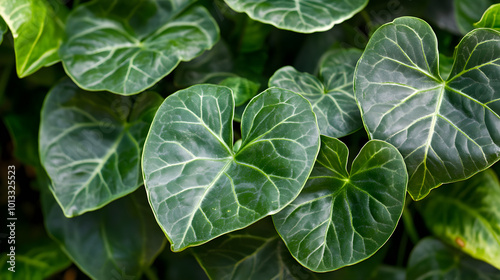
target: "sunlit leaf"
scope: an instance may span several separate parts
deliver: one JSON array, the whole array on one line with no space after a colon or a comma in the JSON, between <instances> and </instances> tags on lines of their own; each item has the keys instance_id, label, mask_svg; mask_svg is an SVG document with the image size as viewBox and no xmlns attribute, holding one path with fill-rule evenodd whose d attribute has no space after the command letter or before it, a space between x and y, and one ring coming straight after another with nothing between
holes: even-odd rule
<instances>
[{"instance_id":1,"label":"sunlit leaf","mask_svg":"<svg viewBox=\"0 0 500 280\"><path fill-rule=\"evenodd\" d=\"M500 30L500 4L496 4L491 6L484 12L484 13L480 21L474 24L474 27L478 28L482 27L495 29Z\"/></svg>"},{"instance_id":2,"label":"sunlit leaf","mask_svg":"<svg viewBox=\"0 0 500 280\"><path fill-rule=\"evenodd\" d=\"M315 117L309 102L299 95L290 91L275 88L269 89L252 99L246 109L241 122L242 143L238 151L233 151L233 137L232 124L234 108L233 94L228 87L213 85L196 85L169 96L159 108L152 125L144 148L143 165L146 186L150 203L158 221L172 244L172 250L178 251L187 247L204 243L218 236L247 226L266 216L280 211L298 195L310 173L319 148L319 134Z\"/></svg>"},{"instance_id":3,"label":"sunlit leaf","mask_svg":"<svg viewBox=\"0 0 500 280\"><path fill-rule=\"evenodd\" d=\"M392 234L402 213L406 194L407 173L403 158L395 148L389 144L381 141L373 140L366 144L353 162L351 171L347 172L348 147L339 140L321 135L321 148L313 170L301 194L286 208L273 216L276 228L294 257L304 266L314 271L321 272L330 271L359 262L371 256L385 243Z\"/></svg>"},{"instance_id":4,"label":"sunlit leaf","mask_svg":"<svg viewBox=\"0 0 500 280\"><path fill-rule=\"evenodd\" d=\"M413 199L418 200L424 198L431 190L443 184L465 179L495 163L500 157L500 71L500 33L491 29L476 29L465 36L457 47L454 55L455 61L448 80L443 80L439 74L439 63L436 37L428 24L421 20L409 17L403 17L383 26L375 32L358 64L355 77L355 94L360 107L364 125L371 138L387 141L397 147L405 159L410 178L408 190Z\"/></svg>"},{"instance_id":5,"label":"sunlit leaf","mask_svg":"<svg viewBox=\"0 0 500 280\"><path fill-rule=\"evenodd\" d=\"M140 168L140 158L143 144L155 112L163 99L157 94L150 92L133 97L125 97L107 93L82 91L69 80L64 80L53 88L47 96L42 111L39 142L40 148L40 159L52 182L51 189L67 217L72 217L99 208L106 204L135 190L143 183Z\"/></svg>"}]
</instances>

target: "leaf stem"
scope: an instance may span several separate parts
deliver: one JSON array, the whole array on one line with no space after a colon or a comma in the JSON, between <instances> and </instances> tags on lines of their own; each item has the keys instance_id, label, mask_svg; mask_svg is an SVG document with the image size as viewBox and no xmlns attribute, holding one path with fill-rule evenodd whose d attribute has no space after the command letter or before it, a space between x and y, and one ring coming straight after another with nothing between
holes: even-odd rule
<instances>
[{"instance_id":1,"label":"leaf stem","mask_svg":"<svg viewBox=\"0 0 500 280\"><path fill-rule=\"evenodd\" d=\"M158 276L156 274L151 268L152 267L149 267L145 269L144 273L147 278L147 279L152 280L159 280Z\"/></svg>"},{"instance_id":2,"label":"leaf stem","mask_svg":"<svg viewBox=\"0 0 500 280\"><path fill-rule=\"evenodd\" d=\"M407 206L405 206L402 217L405 230L407 233L410 239L413 244L417 244L420 238L419 237L414 224L413 218Z\"/></svg>"}]
</instances>

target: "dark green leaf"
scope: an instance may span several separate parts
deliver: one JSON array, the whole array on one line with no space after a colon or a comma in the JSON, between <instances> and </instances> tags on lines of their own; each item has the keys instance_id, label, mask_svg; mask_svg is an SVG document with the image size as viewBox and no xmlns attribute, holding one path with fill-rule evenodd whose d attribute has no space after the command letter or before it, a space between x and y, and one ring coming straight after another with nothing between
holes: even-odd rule
<instances>
[{"instance_id":1,"label":"dark green leaf","mask_svg":"<svg viewBox=\"0 0 500 280\"><path fill-rule=\"evenodd\" d=\"M406 278L406 271L404 268L388 266L387 265L383 265L378 268L378 269L375 275L370 279L373 280L405 280Z\"/></svg>"},{"instance_id":2,"label":"dark green leaf","mask_svg":"<svg viewBox=\"0 0 500 280\"><path fill-rule=\"evenodd\" d=\"M312 172L301 194L286 208L273 216L276 228L294 257L304 266L314 271L321 272L330 271L359 262L373 255L388 239L392 234L402 213L406 194L407 174L403 158L393 146L385 142L374 140L368 142L362 149L354 161L349 175L347 169L348 147L336 138L321 136L321 149Z\"/></svg>"},{"instance_id":3,"label":"dark green leaf","mask_svg":"<svg viewBox=\"0 0 500 280\"><path fill-rule=\"evenodd\" d=\"M347 50L337 50L328 52L323 58L320 64L320 77L321 81L315 77L307 73L302 73L289 66L284 67L278 70L269 80L269 87L273 86L290 90L302 95L311 102L314 111L318 119L318 124L322 135L333 137L341 137L349 134L361 128L362 123L358 107L354 98L353 85L354 70L356 63L361 55L361 51L354 49Z\"/></svg>"},{"instance_id":4,"label":"dark green leaf","mask_svg":"<svg viewBox=\"0 0 500 280\"><path fill-rule=\"evenodd\" d=\"M116 0L114 1L95 1L79 6L68 18L66 30L67 39L60 49L60 53L65 69L75 82L81 87L88 90L105 90L125 95L135 94L149 88L172 71L180 61L188 61L199 55L205 50L211 48L219 38L219 32L216 23L206 9L198 5L187 8L194 0L167 0L163 1L145 0Z\"/></svg>"},{"instance_id":5,"label":"dark green leaf","mask_svg":"<svg viewBox=\"0 0 500 280\"><path fill-rule=\"evenodd\" d=\"M68 79L61 82L52 89L47 96L42 111L40 130L40 159L52 182L52 191L67 217L72 217L99 208L115 199L130 193L142 185L140 166L140 159L142 147L155 112L162 100L158 93L148 92L136 97L124 97L108 93L86 92L81 90Z\"/></svg>"},{"instance_id":6,"label":"dark green leaf","mask_svg":"<svg viewBox=\"0 0 500 280\"><path fill-rule=\"evenodd\" d=\"M474 27L478 28L482 27L495 29L500 30L500 4L496 4L491 6L484 12L484 13L480 21L474 24Z\"/></svg>"},{"instance_id":7,"label":"dark green leaf","mask_svg":"<svg viewBox=\"0 0 500 280\"><path fill-rule=\"evenodd\" d=\"M7 24L12 33L14 40L17 73L20 78L25 77L33 73L42 67L51 65L59 61L58 50L62 42L64 34L64 23L67 12L66 7L61 3L57 1L52 1L55 6L51 6L47 1L35 0L4 0L0 2L0 15Z\"/></svg>"},{"instance_id":8,"label":"dark green leaf","mask_svg":"<svg viewBox=\"0 0 500 280\"><path fill-rule=\"evenodd\" d=\"M310 173L319 148L319 134L315 117L309 102L299 95L290 91L275 88L269 89L252 99L244 112L241 124L242 136L241 148L235 153L233 149L232 125L234 108L233 94L229 88L215 85L197 85L170 95L158 110L146 141L143 156L143 167L149 200L158 221L172 244L172 250L178 251L187 247L204 243L218 236L247 226L266 216L280 211L298 195Z\"/></svg>"},{"instance_id":9,"label":"dark green leaf","mask_svg":"<svg viewBox=\"0 0 500 280\"><path fill-rule=\"evenodd\" d=\"M500 279L500 271L485 263L472 258L451 247L447 246L438 240L433 238L426 238L419 242L413 250L409 259L406 277L407 280L439 280L443 279L466 280L472 279L495 280Z\"/></svg>"},{"instance_id":10,"label":"dark green leaf","mask_svg":"<svg viewBox=\"0 0 500 280\"><path fill-rule=\"evenodd\" d=\"M474 28L473 24L480 20L482 14L487 10L489 6L496 2L495 0L454 0L454 7L455 17L459 30L464 34L470 31Z\"/></svg>"},{"instance_id":11,"label":"dark green leaf","mask_svg":"<svg viewBox=\"0 0 500 280\"><path fill-rule=\"evenodd\" d=\"M260 84L244 78L240 77L229 77L219 83L221 85L229 87L233 92L234 96L235 106L241 106L247 102L257 94L260 87Z\"/></svg>"},{"instance_id":12,"label":"dark green leaf","mask_svg":"<svg viewBox=\"0 0 500 280\"><path fill-rule=\"evenodd\" d=\"M500 33L490 29L476 29L465 36L456 49L454 65L447 80L443 81L438 72L439 63L436 37L428 24L416 18L404 17L383 26L375 32L357 66L355 82L356 98L360 106L364 124L371 138L387 141L397 147L404 157L410 178L408 190L413 199L418 200L424 198L431 190L443 184L465 179L490 166L500 158L500 79Z\"/></svg>"},{"instance_id":13,"label":"dark green leaf","mask_svg":"<svg viewBox=\"0 0 500 280\"><path fill-rule=\"evenodd\" d=\"M83 272L93 279L137 279L163 249L166 241L155 221L150 209L147 204L143 189L116 201L99 210L70 219L66 218L50 193L46 192L42 195L46 229L49 233L62 247L66 253Z\"/></svg>"},{"instance_id":14,"label":"dark green leaf","mask_svg":"<svg viewBox=\"0 0 500 280\"><path fill-rule=\"evenodd\" d=\"M8 29L7 25L4 20L0 17L0 44L2 43L4 34L8 31Z\"/></svg>"},{"instance_id":15,"label":"dark green leaf","mask_svg":"<svg viewBox=\"0 0 500 280\"><path fill-rule=\"evenodd\" d=\"M437 236L472 256L487 262L500 269L500 184L497 177L492 170L487 170L465 181L443 186L432 194L429 199L424 200L420 208L428 228Z\"/></svg>"},{"instance_id":16,"label":"dark green leaf","mask_svg":"<svg viewBox=\"0 0 500 280\"><path fill-rule=\"evenodd\" d=\"M270 24L282 29L305 33L309 33L329 30L336 24L340 23L350 18L362 9L367 4L368 0L336 0L332 1L322 0L298 0L294 1L280 0L273 1L255 0L224 0L235 11L247 13L252 19L262 22Z\"/></svg>"},{"instance_id":17,"label":"dark green leaf","mask_svg":"<svg viewBox=\"0 0 500 280\"><path fill-rule=\"evenodd\" d=\"M9 271L8 268L11 267L10 260L10 256L8 256L6 252L0 260L0 278L3 280L13 280L17 279L22 280L28 279L33 280L43 280L69 266L71 262L61 249L60 250L59 245L49 240L44 240L44 243L37 246L24 253L15 251L15 263L14 268L15 272Z\"/></svg>"}]
</instances>

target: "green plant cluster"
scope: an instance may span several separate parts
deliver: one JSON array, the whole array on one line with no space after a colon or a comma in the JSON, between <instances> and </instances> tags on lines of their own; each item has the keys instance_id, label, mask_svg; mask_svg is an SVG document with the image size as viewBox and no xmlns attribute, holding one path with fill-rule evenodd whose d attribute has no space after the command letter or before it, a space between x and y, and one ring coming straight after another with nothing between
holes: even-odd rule
<instances>
[{"instance_id":1,"label":"green plant cluster","mask_svg":"<svg viewBox=\"0 0 500 280\"><path fill-rule=\"evenodd\" d=\"M489 0L420 1L336 0L95 0L91 1L13 0L0 2L0 67L0 112L15 149L10 156L9 142L2 141L2 155L28 177L17 182L17 203L23 206L24 191L35 195L28 212L20 205L16 211L32 224L19 223L16 256L16 272L9 271L8 255L2 255L0 279L53 279L75 273L95 279L311 279L500 279L500 167L494 165L500 158L500 4ZM36 240L28 245L22 241L23 236Z\"/></svg>"}]
</instances>

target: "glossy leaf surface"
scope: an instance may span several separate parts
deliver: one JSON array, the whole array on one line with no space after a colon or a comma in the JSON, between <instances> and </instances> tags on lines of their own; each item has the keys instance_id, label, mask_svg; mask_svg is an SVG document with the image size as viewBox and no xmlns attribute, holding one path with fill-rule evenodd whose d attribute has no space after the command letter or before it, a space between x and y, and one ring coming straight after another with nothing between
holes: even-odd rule
<instances>
[{"instance_id":1,"label":"glossy leaf surface","mask_svg":"<svg viewBox=\"0 0 500 280\"><path fill-rule=\"evenodd\" d=\"M233 151L232 125L234 106L233 96L230 88L213 85L197 85L170 95L158 110L145 143L143 162L144 177L150 203L158 221L172 244L172 250L176 251L206 242L222 234L245 227L266 216L280 211L298 195L310 173L319 148L319 134L315 117L309 102L299 95L290 91L275 88L269 89L252 99L246 109L241 122L242 145L237 152Z\"/></svg>"},{"instance_id":2,"label":"glossy leaf surface","mask_svg":"<svg viewBox=\"0 0 500 280\"><path fill-rule=\"evenodd\" d=\"M58 50L63 40L65 27L64 22L67 14L66 7L58 1L51 1L50 5L48 1L34 0L5 0L0 2L0 15L7 24L13 35L16 60L16 67L18 76L22 78L28 76L44 66L51 65L59 61Z\"/></svg>"},{"instance_id":3,"label":"glossy leaf surface","mask_svg":"<svg viewBox=\"0 0 500 280\"><path fill-rule=\"evenodd\" d=\"M275 72L269 81L269 86L283 88L299 93L311 102L314 111L318 119L318 124L321 134L332 137L341 137L349 134L361 128L362 123L358 107L354 98L353 85L353 77L356 64L361 55L361 51L354 49L340 50L328 52L323 58L320 64L320 77L319 79L312 75L300 72L290 66L284 67Z\"/></svg>"},{"instance_id":4,"label":"glossy leaf surface","mask_svg":"<svg viewBox=\"0 0 500 280\"><path fill-rule=\"evenodd\" d=\"M439 62L436 37L428 24L416 18L404 17L383 26L374 33L357 67L355 78L356 98L359 104L365 127L371 138L387 141L397 147L404 157L410 178L408 190L413 199L418 200L424 198L431 190L443 184L465 179L490 166L500 158L500 86L500 33L490 29L476 29L465 36L456 48L454 65L447 80L443 81L439 74L438 67Z\"/></svg>"},{"instance_id":5,"label":"glossy leaf surface","mask_svg":"<svg viewBox=\"0 0 500 280\"><path fill-rule=\"evenodd\" d=\"M189 6L195 1L191 0L142 1L138 0L115 0L113 1L95 1L79 6L68 18L66 26L67 39L60 50L61 59L67 72L80 87L89 90L105 90L125 95L135 94L149 88L172 71L180 61L188 61L199 55L205 50L211 48L218 39L218 28L215 22L206 9L200 6Z\"/></svg>"},{"instance_id":6,"label":"glossy leaf surface","mask_svg":"<svg viewBox=\"0 0 500 280\"><path fill-rule=\"evenodd\" d=\"M470 31L474 28L473 24L480 20L481 16L485 10L487 10L490 5L494 4L498 0L454 0L454 9L455 19L457 23L459 30L464 34Z\"/></svg>"},{"instance_id":7,"label":"glossy leaf surface","mask_svg":"<svg viewBox=\"0 0 500 280\"><path fill-rule=\"evenodd\" d=\"M143 189L111 203L101 209L72 218L66 218L50 193L44 193L42 197L46 230L60 245L66 253L83 272L93 279L138 279L144 270L149 266L164 247L166 241L161 231L156 224L150 209L147 204Z\"/></svg>"},{"instance_id":8,"label":"glossy leaf surface","mask_svg":"<svg viewBox=\"0 0 500 280\"><path fill-rule=\"evenodd\" d=\"M420 208L428 228L437 236L472 256L487 262L500 269L500 184L497 177L492 170L487 170L465 181L455 183L450 185L446 185L435 191L429 199L424 201Z\"/></svg>"},{"instance_id":9,"label":"glossy leaf surface","mask_svg":"<svg viewBox=\"0 0 500 280\"><path fill-rule=\"evenodd\" d=\"M332 1L322 0L298 0L294 1L280 0L265 1L263 0L224 0L235 11L247 13L252 19L273 25L279 28L298 32L307 33L330 30L335 24L340 23L350 18L359 11L367 4L368 0L336 0Z\"/></svg>"},{"instance_id":10,"label":"glossy leaf surface","mask_svg":"<svg viewBox=\"0 0 500 280\"><path fill-rule=\"evenodd\" d=\"M475 27L478 28L482 27L487 28L491 28L495 29L500 30L500 4L496 4L491 6L485 11L480 21L474 24Z\"/></svg>"},{"instance_id":11,"label":"glossy leaf surface","mask_svg":"<svg viewBox=\"0 0 500 280\"><path fill-rule=\"evenodd\" d=\"M157 94L150 92L134 97L124 97L108 93L86 92L80 89L69 80L64 80L50 91L43 106L40 130L40 159L52 182L52 191L67 217L72 217L99 208L117 198L132 192L142 184L140 161L142 147L155 112L163 99Z\"/></svg>"},{"instance_id":12,"label":"glossy leaf surface","mask_svg":"<svg viewBox=\"0 0 500 280\"><path fill-rule=\"evenodd\" d=\"M346 145L334 138L321 136L321 148L313 170L301 194L286 208L273 216L276 228L294 257L305 267L318 272L330 271L359 262L371 256L385 243L392 234L402 213L406 194L407 174L403 158L393 146L382 141L372 140L364 146L354 161L349 174L347 170L348 150Z\"/></svg>"},{"instance_id":13,"label":"glossy leaf surface","mask_svg":"<svg viewBox=\"0 0 500 280\"><path fill-rule=\"evenodd\" d=\"M500 271L485 263L472 258L457 250L444 244L438 240L433 238L426 238L418 243L410 255L406 276L406 280L437 280L446 279L463 280L474 279L495 280L500 279Z\"/></svg>"}]
</instances>

